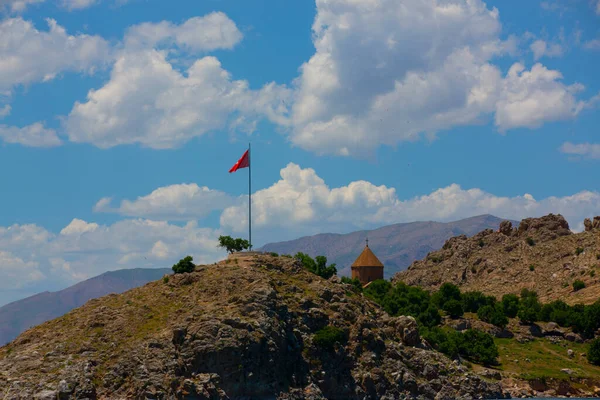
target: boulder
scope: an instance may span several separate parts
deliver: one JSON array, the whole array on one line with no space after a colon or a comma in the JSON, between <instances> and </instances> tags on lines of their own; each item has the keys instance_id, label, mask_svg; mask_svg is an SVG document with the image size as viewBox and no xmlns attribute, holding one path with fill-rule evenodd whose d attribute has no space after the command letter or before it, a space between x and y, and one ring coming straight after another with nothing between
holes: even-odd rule
<instances>
[{"instance_id":1,"label":"boulder","mask_svg":"<svg viewBox=\"0 0 600 400\"><path fill-rule=\"evenodd\" d=\"M396 330L402 339L402 341L405 345L412 346L418 346L421 342L418 325L414 317L408 316L400 316L396 318Z\"/></svg>"},{"instance_id":2,"label":"boulder","mask_svg":"<svg viewBox=\"0 0 600 400\"><path fill-rule=\"evenodd\" d=\"M511 236L513 233L513 229L512 224L510 221L506 220L501 222L499 228L499 232L507 236Z\"/></svg>"},{"instance_id":3,"label":"boulder","mask_svg":"<svg viewBox=\"0 0 600 400\"><path fill-rule=\"evenodd\" d=\"M578 334L573 332L569 332L564 335L564 337L567 341L579 343L583 343L584 341L582 337Z\"/></svg>"}]
</instances>

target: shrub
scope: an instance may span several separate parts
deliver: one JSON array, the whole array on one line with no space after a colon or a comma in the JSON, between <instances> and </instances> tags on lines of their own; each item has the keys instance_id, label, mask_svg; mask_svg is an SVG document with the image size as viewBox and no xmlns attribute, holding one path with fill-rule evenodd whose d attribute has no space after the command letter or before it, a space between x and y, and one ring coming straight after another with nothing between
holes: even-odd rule
<instances>
[{"instance_id":1,"label":"shrub","mask_svg":"<svg viewBox=\"0 0 600 400\"><path fill-rule=\"evenodd\" d=\"M526 243L530 246L534 246L535 244L535 240L533 238L529 237L526 238Z\"/></svg>"},{"instance_id":2,"label":"shrub","mask_svg":"<svg viewBox=\"0 0 600 400\"><path fill-rule=\"evenodd\" d=\"M520 303L519 310L517 315L523 323L532 323L538 320L539 315L541 310L541 306L538 299L536 291L531 291L527 289L523 289L521 293L521 298Z\"/></svg>"},{"instance_id":3,"label":"shrub","mask_svg":"<svg viewBox=\"0 0 600 400\"><path fill-rule=\"evenodd\" d=\"M432 297L432 301L439 307L443 309L445 303L451 300L455 300L460 301L462 300L461 295L460 289L456 285L449 283L443 283L440 288Z\"/></svg>"},{"instance_id":4,"label":"shrub","mask_svg":"<svg viewBox=\"0 0 600 400\"><path fill-rule=\"evenodd\" d=\"M595 275L595 271L593 270L591 270L589 274L591 276L589 277L594 277Z\"/></svg>"},{"instance_id":5,"label":"shrub","mask_svg":"<svg viewBox=\"0 0 600 400\"><path fill-rule=\"evenodd\" d=\"M478 243L479 247L484 247L485 245L485 241L484 243L483 239L479 239Z\"/></svg>"},{"instance_id":6,"label":"shrub","mask_svg":"<svg viewBox=\"0 0 600 400\"><path fill-rule=\"evenodd\" d=\"M595 338L597 339L592 340L590 344L587 356L588 360L591 364L600 366L600 338Z\"/></svg>"},{"instance_id":7,"label":"shrub","mask_svg":"<svg viewBox=\"0 0 600 400\"><path fill-rule=\"evenodd\" d=\"M497 364L498 350L491 335L481 331L472 329L468 329L462 336L462 341L458 351L473 361L481 363L485 365L492 365Z\"/></svg>"},{"instance_id":8,"label":"shrub","mask_svg":"<svg viewBox=\"0 0 600 400\"><path fill-rule=\"evenodd\" d=\"M341 278L341 282L343 283L352 285L354 291L361 292L363 291L363 288L361 283L357 278L353 279L349 278L344 276L344 277Z\"/></svg>"},{"instance_id":9,"label":"shrub","mask_svg":"<svg viewBox=\"0 0 600 400\"><path fill-rule=\"evenodd\" d=\"M463 315L464 313L463 307L461 302L457 300L453 299L451 299L444 304L443 310L447 312L450 317L454 319L459 317Z\"/></svg>"},{"instance_id":10,"label":"shrub","mask_svg":"<svg viewBox=\"0 0 600 400\"><path fill-rule=\"evenodd\" d=\"M596 259L599 260L600 260L600 253L596 254Z\"/></svg>"},{"instance_id":11,"label":"shrub","mask_svg":"<svg viewBox=\"0 0 600 400\"><path fill-rule=\"evenodd\" d=\"M168 276L164 276L163 279L163 283L167 284L169 282L169 278Z\"/></svg>"},{"instance_id":12,"label":"shrub","mask_svg":"<svg viewBox=\"0 0 600 400\"><path fill-rule=\"evenodd\" d=\"M573 289L575 292L580 290L586 287L584 282L580 280L577 280L573 282Z\"/></svg>"},{"instance_id":13,"label":"shrub","mask_svg":"<svg viewBox=\"0 0 600 400\"><path fill-rule=\"evenodd\" d=\"M295 256L302 264L304 268L317 275L323 278L328 279L337 273L336 264L332 264L329 266L327 266L327 258L324 256L318 256L313 259L308 255L299 251Z\"/></svg>"},{"instance_id":14,"label":"shrub","mask_svg":"<svg viewBox=\"0 0 600 400\"><path fill-rule=\"evenodd\" d=\"M577 247L575 252L577 256L583 253L584 251L585 250L581 247Z\"/></svg>"},{"instance_id":15,"label":"shrub","mask_svg":"<svg viewBox=\"0 0 600 400\"><path fill-rule=\"evenodd\" d=\"M239 238L235 238L235 239L230 236L219 236L219 243L218 247L225 248L228 253L239 252L250 248L250 244L249 244L248 240L243 239Z\"/></svg>"},{"instance_id":16,"label":"shrub","mask_svg":"<svg viewBox=\"0 0 600 400\"><path fill-rule=\"evenodd\" d=\"M279 254L275 252L270 252L270 255L274 257L279 257Z\"/></svg>"},{"instance_id":17,"label":"shrub","mask_svg":"<svg viewBox=\"0 0 600 400\"><path fill-rule=\"evenodd\" d=\"M511 294L507 294L502 297L502 303L504 314L505 315L510 318L516 318L519 308L519 299L517 295Z\"/></svg>"},{"instance_id":18,"label":"shrub","mask_svg":"<svg viewBox=\"0 0 600 400\"><path fill-rule=\"evenodd\" d=\"M313 343L318 347L325 350L333 350L336 342L343 344L346 342L346 336L345 332L341 329L333 326L328 326L316 332L313 339Z\"/></svg>"},{"instance_id":19,"label":"shrub","mask_svg":"<svg viewBox=\"0 0 600 400\"><path fill-rule=\"evenodd\" d=\"M536 270L535 269L535 267L533 264L529 266L529 270L532 271Z\"/></svg>"},{"instance_id":20,"label":"shrub","mask_svg":"<svg viewBox=\"0 0 600 400\"><path fill-rule=\"evenodd\" d=\"M480 308L486 305L493 305L497 300L492 296L486 296L482 293L477 291L472 292L466 292L461 295L462 298L463 308L465 312L472 312L477 313Z\"/></svg>"},{"instance_id":21,"label":"shrub","mask_svg":"<svg viewBox=\"0 0 600 400\"><path fill-rule=\"evenodd\" d=\"M195 266L192 261L193 261L193 257L191 256L186 256L186 257L182 259L177 263L172 266L172 270L177 274L188 272L193 272L195 268Z\"/></svg>"}]
</instances>

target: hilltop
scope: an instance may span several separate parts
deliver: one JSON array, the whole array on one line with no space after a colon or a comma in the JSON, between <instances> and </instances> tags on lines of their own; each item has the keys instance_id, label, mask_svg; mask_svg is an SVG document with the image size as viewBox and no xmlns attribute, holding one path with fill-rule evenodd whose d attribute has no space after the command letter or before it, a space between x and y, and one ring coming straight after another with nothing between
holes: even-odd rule
<instances>
[{"instance_id":1,"label":"hilltop","mask_svg":"<svg viewBox=\"0 0 600 400\"><path fill-rule=\"evenodd\" d=\"M456 283L463 291L478 291L497 296L509 293L518 293L524 288L536 291L543 302L561 299L570 304L581 303L590 304L600 298L600 216L585 222L586 231L579 233L572 233L567 222L561 215L550 214L540 218L529 218L522 220L516 229L510 221L502 222L497 230L487 229L469 238L465 234L448 239L441 249L430 253L422 260L416 261L406 270L395 275L393 281L402 281L410 285L417 285L430 290L435 290L444 282ZM572 286L576 280L582 281L586 287L576 292Z\"/></svg>"},{"instance_id":2,"label":"hilltop","mask_svg":"<svg viewBox=\"0 0 600 400\"><path fill-rule=\"evenodd\" d=\"M413 261L423 258L430 252L441 248L445 241L451 237L459 235L471 236L485 229L497 227L503 219L490 215L482 215L446 223L429 221L394 224L371 230L366 230L343 234L337 234L327 233L304 237L290 241L266 244L259 250L284 254L294 254L300 251L311 256L323 255L327 257L330 262L337 264L339 275L350 276L350 266L355 260L363 249L366 237L370 240L369 245L385 266L384 274L386 278L391 278L394 274L407 268Z\"/></svg>"},{"instance_id":3,"label":"hilltop","mask_svg":"<svg viewBox=\"0 0 600 400\"><path fill-rule=\"evenodd\" d=\"M195 267L195 272L173 275L121 294L95 299L61 317L28 330L7 346L0 348L0 391L5 399L108 398L142 398L153 399L176 398L215 399L240 397L294 399L343 398L397 398L408 396L442 399L483 397L490 398L504 397L500 384L469 371L465 367L430 348L420 337L416 321L411 317L390 317L376 305L335 277L326 280L306 271L296 259L251 253L246 255L235 255L220 263Z\"/></svg>"},{"instance_id":4,"label":"hilltop","mask_svg":"<svg viewBox=\"0 0 600 400\"><path fill-rule=\"evenodd\" d=\"M149 269L137 268L111 271L89 279L67 288L56 292L44 292L0 307L0 346L7 343L15 338L26 329L62 315L71 310L84 304L89 300L112 293L121 293L149 282L158 279L164 275L173 272L169 269Z\"/></svg>"}]
</instances>

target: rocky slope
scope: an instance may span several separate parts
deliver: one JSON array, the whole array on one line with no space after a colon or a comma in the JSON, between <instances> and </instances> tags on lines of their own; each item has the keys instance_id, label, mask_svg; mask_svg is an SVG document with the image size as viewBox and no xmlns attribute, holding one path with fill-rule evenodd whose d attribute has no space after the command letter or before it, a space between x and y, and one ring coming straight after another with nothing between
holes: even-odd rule
<instances>
[{"instance_id":1,"label":"rocky slope","mask_svg":"<svg viewBox=\"0 0 600 400\"><path fill-rule=\"evenodd\" d=\"M567 221L560 215L550 215L539 218L529 218L521 221L518 228L513 228L510 222L503 222L496 231L489 229L483 231L470 238L463 235L449 239L440 250L432 252L420 261L415 261L407 270L395 275L393 280L434 290L446 281L459 285L463 291L476 290L498 296L508 293L519 293L523 287L537 291L541 300L545 302L560 299L572 304L579 303L592 303L600 298L600 217L585 222L586 231L575 234L570 231ZM586 288L575 292L572 284L576 280L584 281Z\"/></svg>"},{"instance_id":2,"label":"rocky slope","mask_svg":"<svg viewBox=\"0 0 600 400\"><path fill-rule=\"evenodd\" d=\"M111 271L79 283L63 290L55 292L44 292L0 307L0 345L4 345L15 338L26 329L60 316L71 310L84 304L91 299L104 296L110 293L120 293L158 279L165 274L173 271L166 269L146 269L138 268L122 270Z\"/></svg>"},{"instance_id":3,"label":"rocky slope","mask_svg":"<svg viewBox=\"0 0 600 400\"><path fill-rule=\"evenodd\" d=\"M307 272L294 259L261 255L236 256L216 265L199 266L194 273L171 276L125 293L94 300L64 316L31 329L0 350L0 392L4 399L64 399L68 398L111 399L123 398L150 399L182 398L195 399L245 398L316 399L321 398L368 399L417 398L445 399L482 397L497 398L503 395L500 384L469 372L462 366L431 350L421 341L414 319L407 317L389 317L375 305L334 278L327 281ZM334 326L343 330L346 340L337 343L330 349L316 344L315 332L327 326Z\"/></svg>"},{"instance_id":4,"label":"rocky slope","mask_svg":"<svg viewBox=\"0 0 600 400\"><path fill-rule=\"evenodd\" d=\"M325 255L331 263L336 263L338 268L338 275L349 276L351 265L359 255L364 247L365 239L369 237L369 245L385 266L385 277L390 278L396 273L407 268L414 261L425 257L429 252L439 249L448 238L462 234L470 236L488 228L495 228L503 220L491 215L482 215L453 222L443 223L430 221L395 224L368 231L359 231L346 234L334 234L328 233L296 239L291 241L267 244L261 248L262 251L275 252L282 254L294 254L298 252L302 252L314 257L318 255Z\"/></svg>"}]
</instances>

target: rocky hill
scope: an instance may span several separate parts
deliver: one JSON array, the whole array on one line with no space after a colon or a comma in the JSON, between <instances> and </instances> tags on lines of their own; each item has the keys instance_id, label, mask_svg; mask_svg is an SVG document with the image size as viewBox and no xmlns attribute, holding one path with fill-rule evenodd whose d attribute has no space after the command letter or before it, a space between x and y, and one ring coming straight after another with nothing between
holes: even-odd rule
<instances>
[{"instance_id":1,"label":"rocky hill","mask_svg":"<svg viewBox=\"0 0 600 400\"><path fill-rule=\"evenodd\" d=\"M491 215L482 215L453 222L443 223L430 221L395 224L372 230L359 231L346 234L334 234L328 233L305 237L285 242L271 243L264 246L259 250L284 254L294 254L298 252L302 252L314 257L318 255L325 255L331 263L336 263L338 268L338 275L350 276L350 266L364 248L365 240L368 236L370 246L377 256L385 264L385 277L390 278L396 273L407 268L414 261L425 257L429 252L439 249L447 239L454 236L463 235L471 236L485 229L496 227L503 220Z\"/></svg>"},{"instance_id":2,"label":"rocky hill","mask_svg":"<svg viewBox=\"0 0 600 400\"><path fill-rule=\"evenodd\" d=\"M58 292L44 292L0 307L0 345L4 345L18 336L24 330L62 315L71 310L84 304L90 299L104 296L110 293L120 293L158 279L167 273L173 272L169 269L146 269L138 268L112 271L84 281Z\"/></svg>"},{"instance_id":3,"label":"rocky hill","mask_svg":"<svg viewBox=\"0 0 600 400\"><path fill-rule=\"evenodd\" d=\"M192 399L249 398L310 399L389 399L415 397L433 399L478 398L496 398L504 396L498 382L479 376L427 347L421 340L415 320L410 317L391 317L335 277L327 281L307 271L293 258L251 255L234 257L214 265L198 266L195 272L171 276L119 295L111 295L91 301L59 318L28 330L7 346L0 348L0 391L5 399L113 399L124 398L147 399L185 398ZM335 332L336 341L332 341L326 332Z\"/></svg>"},{"instance_id":4,"label":"rocky hill","mask_svg":"<svg viewBox=\"0 0 600 400\"><path fill-rule=\"evenodd\" d=\"M460 286L462 291L477 290L489 294L500 296L506 293L518 293L524 288L537 291L541 300L545 302L560 299L572 304L579 303L592 303L600 298L600 217L585 221L586 231L579 233L572 233L566 220L560 215L550 214L541 218L529 218L521 221L517 229L508 221L502 222L497 230L487 229L470 238L465 235L454 237L448 240L440 250L429 253L423 260L415 261L407 270L395 275L393 280L434 290L446 281ZM572 284L578 279L585 284L585 288L575 291Z\"/></svg>"}]
</instances>

